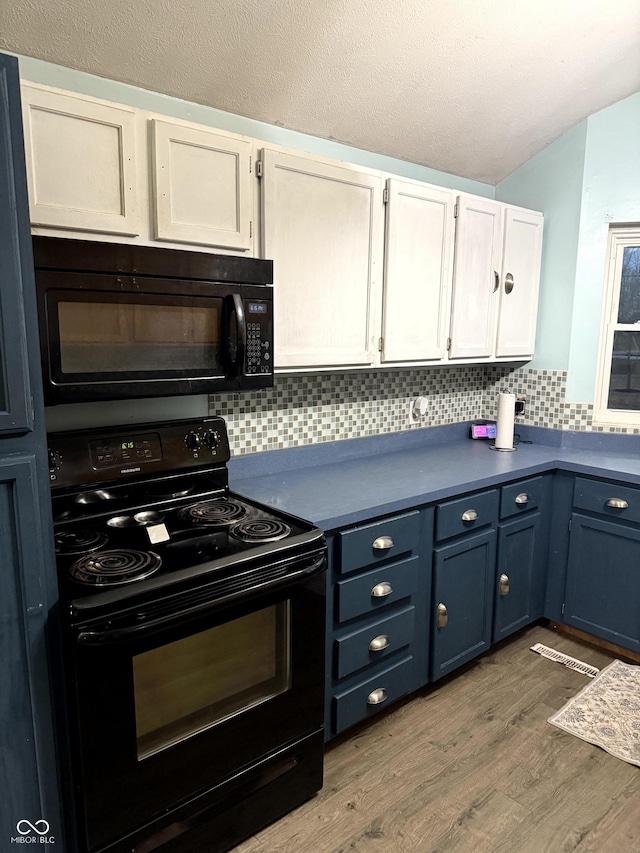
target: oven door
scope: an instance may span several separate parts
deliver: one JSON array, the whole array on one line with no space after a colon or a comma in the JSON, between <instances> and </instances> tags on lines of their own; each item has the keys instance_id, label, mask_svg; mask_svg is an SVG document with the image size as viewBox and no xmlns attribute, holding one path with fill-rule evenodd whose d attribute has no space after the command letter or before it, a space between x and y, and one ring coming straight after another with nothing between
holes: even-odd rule
<instances>
[{"instance_id":1,"label":"oven door","mask_svg":"<svg viewBox=\"0 0 640 853\"><path fill-rule=\"evenodd\" d=\"M215 787L288 744L323 727L325 591L324 570L326 560L324 553L308 559L300 581L256 594L231 605L201 602L187 614L165 614L146 623L144 614L131 614L130 622L83 626L72 634L73 702L77 718L80 805L87 850L97 850L158 818L185 801Z\"/></svg>"}]
</instances>

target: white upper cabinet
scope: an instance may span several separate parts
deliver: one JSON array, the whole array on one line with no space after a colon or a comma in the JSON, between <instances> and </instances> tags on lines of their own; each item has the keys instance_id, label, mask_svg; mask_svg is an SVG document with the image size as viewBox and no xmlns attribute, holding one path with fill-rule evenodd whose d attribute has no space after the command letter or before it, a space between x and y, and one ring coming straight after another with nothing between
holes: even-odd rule
<instances>
[{"instance_id":1,"label":"white upper cabinet","mask_svg":"<svg viewBox=\"0 0 640 853\"><path fill-rule=\"evenodd\" d=\"M539 213L475 197L459 196L456 226L454 278L450 334L451 342L449 356L453 359L527 358L534 354L542 244L543 215Z\"/></svg>"},{"instance_id":2,"label":"white upper cabinet","mask_svg":"<svg viewBox=\"0 0 640 853\"><path fill-rule=\"evenodd\" d=\"M455 196L453 192L417 182L389 179L387 186L384 294L383 298L382 363L412 363L445 359L453 265Z\"/></svg>"},{"instance_id":3,"label":"white upper cabinet","mask_svg":"<svg viewBox=\"0 0 640 853\"><path fill-rule=\"evenodd\" d=\"M534 352L542 246L543 214L518 208L506 207L504 213L504 229L503 252L500 285L500 299L496 351L496 357L532 356Z\"/></svg>"},{"instance_id":4,"label":"white upper cabinet","mask_svg":"<svg viewBox=\"0 0 640 853\"><path fill-rule=\"evenodd\" d=\"M458 203L455 243L455 256L449 356L453 359L460 358L484 359L493 355L495 348L496 323L499 300L499 285L502 227L502 207L499 203L475 197L459 196Z\"/></svg>"},{"instance_id":5,"label":"white upper cabinet","mask_svg":"<svg viewBox=\"0 0 640 853\"><path fill-rule=\"evenodd\" d=\"M136 236L139 232L135 144L135 110L42 88L29 84L22 84L25 145L31 220L33 225L117 235Z\"/></svg>"},{"instance_id":6,"label":"white upper cabinet","mask_svg":"<svg viewBox=\"0 0 640 853\"><path fill-rule=\"evenodd\" d=\"M382 272L383 232L382 178L379 173L357 167L265 148L262 153L262 254L274 261L275 367L285 369L370 366L375 363L379 333L380 281Z\"/></svg>"},{"instance_id":7,"label":"white upper cabinet","mask_svg":"<svg viewBox=\"0 0 640 853\"><path fill-rule=\"evenodd\" d=\"M225 135L203 128L191 127L164 121L152 120L152 139L154 190L154 217L155 237L160 240L187 243L245 251L251 248L252 189L250 180L252 141L241 137Z\"/></svg>"}]
</instances>

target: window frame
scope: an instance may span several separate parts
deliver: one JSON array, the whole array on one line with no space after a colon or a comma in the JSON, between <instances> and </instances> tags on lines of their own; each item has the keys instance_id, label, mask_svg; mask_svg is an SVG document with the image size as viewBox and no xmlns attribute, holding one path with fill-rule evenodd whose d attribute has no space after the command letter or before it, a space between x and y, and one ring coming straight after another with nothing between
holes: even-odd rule
<instances>
[{"instance_id":1,"label":"window frame","mask_svg":"<svg viewBox=\"0 0 640 853\"><path fill-rule=\"evenodd\" d=\"M615 331L629 331L635 328L640 335L640 324L623 324L617 322L620 298L620 290L624 249L628 247L640 247L640 225L629 226L609 227L604 284L604 293L600 332L593 420L593 426L625 428L640 428L640 408L626 411L608 408L608 403L614 335Z\"/></svg>"}]
</instances>

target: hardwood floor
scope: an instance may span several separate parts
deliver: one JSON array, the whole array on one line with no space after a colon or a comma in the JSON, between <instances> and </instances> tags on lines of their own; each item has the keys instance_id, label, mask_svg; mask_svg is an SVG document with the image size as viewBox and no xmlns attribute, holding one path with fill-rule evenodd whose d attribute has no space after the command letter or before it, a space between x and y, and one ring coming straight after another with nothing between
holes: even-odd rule
<instances>
[{"instance_id":1,"label":"hardwood floor","mask_svg":"<svg viewBox=\"0 0 640 853\"><path fill-rule=\"evenodd\" d=\"M324 789L312 800L236 848L234 853L403 853L410 850L420 853L561 853L633 853L640 850L640 770L546 723L548 717L590 681L587 677L529 651L529 647L538 641L602 669L614 656L543 626L535 626L434 687L429 687L327 746Z\"/></svg>"}]
</instances>

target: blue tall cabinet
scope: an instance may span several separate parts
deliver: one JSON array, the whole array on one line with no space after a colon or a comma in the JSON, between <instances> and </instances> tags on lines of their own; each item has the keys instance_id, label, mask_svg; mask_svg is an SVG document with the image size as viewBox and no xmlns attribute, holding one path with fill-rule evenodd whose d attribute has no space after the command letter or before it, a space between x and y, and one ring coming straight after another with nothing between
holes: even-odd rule
<instances>
[{"instance_id":1,"label":"blue tall cabinet","mask_svg":"<svg viewBox=\"0 0 640 853\"><path fill-rule=\"evenodd\" d=\"M13 838L55 839L54 851L64 850L60 817L51 694L51 649L56 647L53 631L56 596L55 566L51 538L49 480L38 349L37 324L20 101L18 61L0 53L0 792L0 849L9 849ZM38 828L32 831L25 821Z\"/></svg>"}]
</instances>

